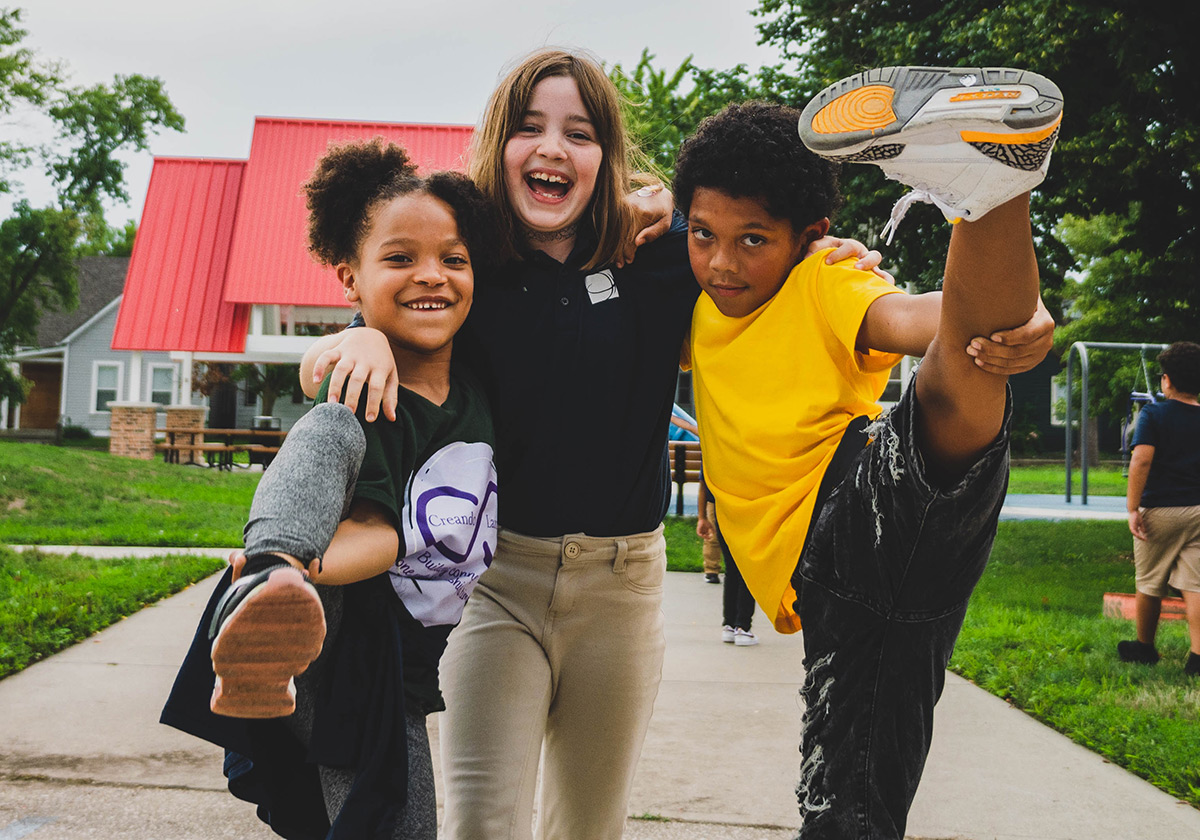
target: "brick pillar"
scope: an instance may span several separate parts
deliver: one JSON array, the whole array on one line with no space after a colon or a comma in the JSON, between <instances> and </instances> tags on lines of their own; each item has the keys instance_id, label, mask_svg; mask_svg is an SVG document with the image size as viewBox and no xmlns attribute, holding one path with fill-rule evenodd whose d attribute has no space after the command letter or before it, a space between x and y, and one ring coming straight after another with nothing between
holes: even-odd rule
<instances>
[{"instance_id":1,"label":"brick pillar","mask_svg":"<svg viewBox=\"0 0 1200 840\"><path fill-rule=\"evenodd\" d=\"M205 442L203 431L208 409L204 406L195 406L173 405L165 407L166 419L166 428L176 431L173 436L174 442L179 444L200 443ZM182 464L200 463L202 456L195 452L180 452L178 461ZM190 430L195 429L195 433L180 433L180 430Z\"/></svg>"},{"instance_id":2,"label":"brick pillar","mask_svg":"<svg viewBox=\"0 0 1200 840\"><path fill-rule=\"evenodd\" d=\"M145 460L153 459L155 452L156 415L160 405L150 402L114 402L109 403L110 413L110 454Z\"/></svg>"}]
</instances>

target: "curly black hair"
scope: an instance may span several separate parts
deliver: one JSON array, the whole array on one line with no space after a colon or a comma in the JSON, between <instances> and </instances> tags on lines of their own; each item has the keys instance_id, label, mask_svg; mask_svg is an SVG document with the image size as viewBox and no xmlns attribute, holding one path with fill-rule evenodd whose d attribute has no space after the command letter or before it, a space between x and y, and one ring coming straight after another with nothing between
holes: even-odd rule
<instances>
[{"instance_id":1,"label":"curly black hair","mask_svg":"<svg viewBox=\"0 0 1200 840\"><path fill-rule=\"evenodd\" d=\"M1187 341L1180 341L1172 344L1157 356L1162 372L1170 378L1172 386L1180 392L1191 395L1200 394L1200 344Z\"/></svg>"},{"instance_id":2,"label":"curly black hair","mask_svg":"<svg viewBox=\"0 0 1200 840\"><path fill-rule=\"evenodd\" d=\"M354 261L370 225L371 212L382 202L413 193L426 193L444 202L452 211L473 263L493 263L498 249L498 221L493 207L466 176L456 172L436 172L424 178L417 176L415 167L402 147L376 136L372 141L333 144L318 162L311 177L302 187L309 213L308 230L310 252L322 263L330 265Z\"/></svg>"},{"instance_id":3,"label":"curly black hair","mask_svg":"<svg viewBox=\"0 0 1200 840\"><path fill-rule=\"evenodd\" d=\"M835 213L842 201L838 186L838 166L808 150L800 140L797 127L801 111L789 107L761 102L750 102L730 106L701 122L695 133L682 144L676 159L674 186L677 205L687 216L696 188L712 188L736 198L755 198L762 201L767 212L777 218L789 220L796 232Z\"/></svg>"}]
</instances>

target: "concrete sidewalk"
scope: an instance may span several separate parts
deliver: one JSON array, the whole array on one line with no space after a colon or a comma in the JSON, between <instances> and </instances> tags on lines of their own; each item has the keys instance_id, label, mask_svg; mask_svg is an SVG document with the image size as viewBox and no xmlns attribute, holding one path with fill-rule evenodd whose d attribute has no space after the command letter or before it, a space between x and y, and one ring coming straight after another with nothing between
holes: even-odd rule
<instances>
[{"instance_id":1,"label":"concrete sidewalk","mask_svg":"<svg viewBox=\"0 0 1200 840\"><path fill-rule=\"evenodd\" d=\"M158 713L215 579L210 578L0 683L0 840L152 837L156 840L275 837L253 816L253 808L225 793L218 749L157 723ZM625 837L634 840L791 840L798 822L793 790L799 765L801 639L773 634L761 613L755 620L762 644L741 649L719 642L721 587L705 584L698 574L669 573L665 598L668 643L664 679L635 784L630 814L673 820L630 819ZM933 750L908 828L910 838L972 840L1091 840L1100 836L1112 840L1194 840L1200 836L1200 814L952 674L937 713Z\"/></svg>"}]
</instances>

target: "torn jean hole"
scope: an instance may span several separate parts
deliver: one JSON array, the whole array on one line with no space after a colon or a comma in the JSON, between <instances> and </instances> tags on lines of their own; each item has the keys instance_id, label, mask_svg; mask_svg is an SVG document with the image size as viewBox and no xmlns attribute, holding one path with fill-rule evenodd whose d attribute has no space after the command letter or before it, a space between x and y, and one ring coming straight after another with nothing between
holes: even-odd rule
<instances>
[{"instance_id":1,"label":"torn jean hole","mask_svg":"<svg viewBox=\"0 0 1200 840\"><path fill-rule=\"evenodd\" d=\"M829 653L812 664L808 670L802 693L806 708L802 719L802 743L806 751L802 762L799 781L796 790L801 818L825 811L832 807L832 798L823 792L825 760L823 749L814 738L808 738L813 727L819 727L828 719L830 708L829 699L834 683L831 664L834 657L834 653Z\"/></svg>"},{"instance_id":2,"label":"torn jean hole","mask_svg":"<svg viewBox=\"0 0 1200 840\"><path fill-rule=\"evenodd\" d=\"M868 437L868 445L877 445L882 447L882 458L886 471L886 477L890 477L893 484L898 484L905 471L905 460L902 451L902 440L890 420L890 412L884 412L863 430ZM870 470L866 471L864 483L864 468L867 462L861 462L856 480L859 486L865 486L869 492L869 500L874 521L875 541L876 548L881 544L883 517L879 505L879 497L877 485Z\"/></svg>"}]
</instances>

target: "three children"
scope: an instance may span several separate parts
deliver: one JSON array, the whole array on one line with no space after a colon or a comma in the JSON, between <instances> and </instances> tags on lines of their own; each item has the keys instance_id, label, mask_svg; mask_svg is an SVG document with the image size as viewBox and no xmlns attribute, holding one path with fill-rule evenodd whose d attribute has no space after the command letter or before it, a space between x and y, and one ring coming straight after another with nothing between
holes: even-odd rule
<instances>
[{"instance_id":1,"label":"three children","mask_svg":"<svg viewBox=\"0 0 1200 840\"><path fill-rule=\"evenodd\" d=\"M806 711L800 795L805 837L900 837L928 749L933 709L969 595L986 561L1006 484L1008 401L1005 379L962 352L972 339L1030 321L1039 303L1026 191L1044 174L1062 105L1052 82L1020 71L889 68L845 80L819 96L804 114L776 106L735 106L706 122L680 152L675 189L687 221L687 251L702 294L691 318L690 346L708 478L729 546L758 601L785 633L805 625ZM454 639L452 714L444 724L450 836L528 836L536 763L545 740L547 763L541 811L545 836L619 836L633 770L657 687L661 658L662 490L659 486L674 342L682 339L694 295L679 286L678 234L639 257L635 272L614 273L626 224L612 191L627 180L623 131L602 72L574 55L549 52L527 59L501 84L480 132L473 170L505 215L513 255L471 331L472 358L488 383L515 491L504 499L501 553ZM422 495L405 496L427 472L439 473L441 449L468 447L468 462L491 465L482 424L445 437L425 416L444 408L463 418L482 406L473 388L450 375L450 344L471 303L474 214L430 187L368 193L349 202L362 211L328 250L314 238L314 252L333 265L366 324L386 336L403 390L400 436L367 431L367 457L296 435L294 485L312 448L336 452L320 497L343 501L330 526L299 522L300 539L253 541L295 518L284 502L279 517L251 512L244 583L216 611L216 662L223 632L239 656L254 662L255 640L293 635L272 617L238 630L239 605L278 599L287 614L312 601L298 572L370 591L339 615L320 589L331 638L360 640L386 625L379 662L391 662L402 679L381 681L407 699L406 726L437 706L436 662L467 584L424 555L436 547L446 559L478 548L487 567L494 544L483 531L458 548L423 528ZM943 293L909 297L868 273L805 254L825 234L838 197L832 166L797 142L797 121L807 142L825 155L876 161L953 217L963 217L952 238ZM331 781L324 705L305 714L308 678L316 696L361 706L360 659L326 639L324 652L298 686L299 712L289 724L318 766L336 837L398 805L371 798L358 754L344 763L358 769ZM527 448L583 398L611 407L614 453L598 470L594 505L565 504L553 463L536 463ZM877 402L890 367L906 352L926 359L900 405L882 417ZM473 466L443 473L470 475L475 522L494 522L493 473ZM431 797L407 784L407 806L423 812L420 828L397 825L395 836L427 837ZM396 752L370 750L366 771L387 774ZM236 696L236 668L222 675L216 703ZM350 616L391 619L346 633ZM405 768L422 748L409 725ZM629 435L644 428L649 445L630 448ZM425 673L409 674L413 640ZM616 470L630 449L646 457ZM244 755L257 741L229 737ZM355 460L380 471L367 483ZM596 702L596 677L613 702Z\"/></svg>"}]
</instances>

